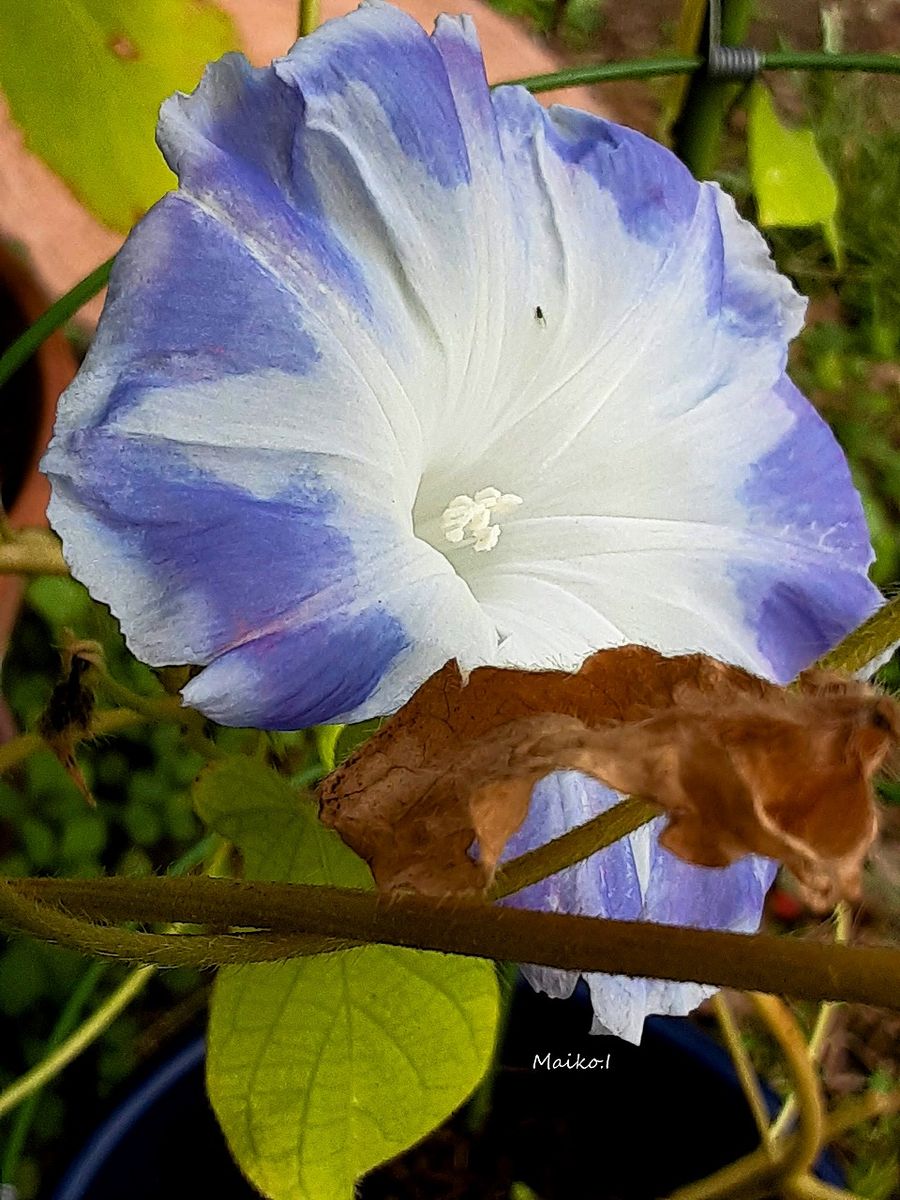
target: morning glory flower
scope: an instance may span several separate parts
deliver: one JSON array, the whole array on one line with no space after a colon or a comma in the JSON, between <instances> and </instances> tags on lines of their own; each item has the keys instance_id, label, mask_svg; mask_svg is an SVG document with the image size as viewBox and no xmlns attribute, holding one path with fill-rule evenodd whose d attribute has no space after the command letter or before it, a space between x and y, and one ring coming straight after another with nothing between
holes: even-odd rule
<instances>
[{"instance_id":1,"label":"morning glory flower","mask_svg":"<svg viewBox=\"0 0 900 1200\"><path fill-rule=\"evenodd\" d=\"M193 96L175 95L162 109L158 142L180 182L139 224L118 256L99 330L80 374L62 398L55 437L44 462L54 492L49 512L74 574L116 613L132 651L151 664L202 664L184 699L221 723L285 729L392 713L444 662L576 668L595 648L637 641L670 653L701 651L783 682L857 625L878 602L865 571L872 557L859 501L830 431L785 376L786 346L801 325L804 303L773 267L763 242L717 186L697 183L671 153L638 133L564 106L545 111L520 87L489 89L471 21L442 17L429 38L411 18L379 2L324 26L264 70L232 54L210 67ZM531 894L540 905L735 927L755 927L771 868L749 860L723 872L689 868L662 852L647 830ZM600 786L566 775L541 784L517 844L541 842L610 801ZM646 1011L684 1011L696 1001L696 988L639 981L625 1031L633 1034ZM597 1020L613 1029L617 982L596 979Z\"/></svg>"}]
</instances>

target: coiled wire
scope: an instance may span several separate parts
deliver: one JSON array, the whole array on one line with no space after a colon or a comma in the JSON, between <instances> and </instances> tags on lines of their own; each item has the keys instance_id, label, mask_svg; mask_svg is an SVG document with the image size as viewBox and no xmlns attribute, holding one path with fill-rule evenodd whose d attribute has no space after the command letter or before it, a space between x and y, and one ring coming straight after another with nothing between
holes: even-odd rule
<instances>
[{"instance_id":1,"label":"coiled wire","mask_svg":"<svg viewBox=\"0 0 900 1200\"><path fill-rule=\"evenodd\" d=\"M710 77L721 80L746 81L754 79L764 67L764 57L760 51L752 47L736 47L716 45L710 46L707 64L708 73Z\"/></svg>"}]
</instances>

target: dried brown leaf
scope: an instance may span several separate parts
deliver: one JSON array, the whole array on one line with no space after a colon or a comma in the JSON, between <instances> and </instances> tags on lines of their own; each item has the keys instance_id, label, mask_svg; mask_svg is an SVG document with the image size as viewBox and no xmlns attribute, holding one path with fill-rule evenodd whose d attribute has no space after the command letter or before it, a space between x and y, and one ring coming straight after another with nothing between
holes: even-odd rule
<instances>
[{"instance_id":1,"label":"dried brown leaf","mask_svg":"<svg viewBox=\"0 0 900 1200\"><path fill-rule=\"evenodd\" d=\"M534 784L556 769L580 770L623 794L639 794L662 805L669 817L661 843L686 861L720 868L751 852L779 859L792 869L811 903L823 906L858 893L860 870L877 828L871 780L900 736L900 711L894 701L860 682L832 673L806 672L795 689L783 689L747 672L698 654L667 658L646 647L630 646L595 653L577 673L478 668L464 681L455 663L447 663L384 727L321 785L321 817L369 862L381 888L407 888L442 895L487 887L505 844L525 818Z\"/></svg>"}]
</instances>

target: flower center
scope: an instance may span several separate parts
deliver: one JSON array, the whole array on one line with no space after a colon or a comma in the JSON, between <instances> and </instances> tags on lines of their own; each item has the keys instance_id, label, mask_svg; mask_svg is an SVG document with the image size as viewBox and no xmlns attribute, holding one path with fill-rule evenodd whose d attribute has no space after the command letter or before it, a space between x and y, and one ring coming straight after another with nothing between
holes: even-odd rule
<instances>
[{"instance_id":1,"label":"flower center","mask_svg":"<svg viewBox=\"0 0 900 1200\"><path fill-rule=\"evenodd\" d=\"M445 540L456 546L472 546L476 553L490 551L497 545L501 532L501 525L492 523L496 518L508 515L524 502L520 496L510 493L501 493L496 487L488 487L475 492L474 496L462 495L455 497L445 509L440 518L440 527Z\"/></svg>"}]
</instances>

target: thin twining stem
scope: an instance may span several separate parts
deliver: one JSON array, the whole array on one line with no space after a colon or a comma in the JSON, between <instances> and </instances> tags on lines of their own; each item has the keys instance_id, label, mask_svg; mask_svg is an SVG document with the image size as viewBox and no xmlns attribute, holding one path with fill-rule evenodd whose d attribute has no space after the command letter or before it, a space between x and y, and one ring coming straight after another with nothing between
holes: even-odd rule
<instances>
[{"instance_id":1,"label":"thin twining stem","mask_svg":"<svg viewBox=\"0 0 900 1200\"><path fill-rule=\"evenodd\" d=\"M813 1062L817 1061L824 1047L832 1021L838 1005L832 1001L820 1006L806 1052ZM787 1097L777 1118L771 1126L771 1136L777 1138L781 1136L793 1121L797 1108L796 1097L791 1093ZM849 942L851 919L849 906L842 901L837 907L834 914L835 939L838 943L845 944Z\"/></svg>"},{"instance_id":2,"label":"thin twining stem","mask_svg":"<svg viewBox=\"0 0 900 1200\"><path fill-rule=\"evenodd\" d=\"M102 263L57 300L26 330L12 343L0 357L0 387L23 365L27 362L49 336L64 325L84 305L107 285L114 258L110 258Z\"/></svg>"},{"instance_id":3,"label":"thin twining stem","mask_svg":"<svg viewBox=\"0 0 900 1200\"><path fill-rule=\"evenodd\" d=\"M779 1176L785 1179L804 1174L811 1168L819 1152L825 1135L823 1098L815 1067L799 1024L787 1005L775 996L753 993L749 998L771 1034L777 1042L784 1056L791 1082L798 1115L797 1135L779 1160Z\"/></svg>"},{"instance_id":4,"label":"thin twining stem","mask_svg":"<svg viewBox=\"0 0 900 1200\"><path fill-rule=\"evenodd\" d=\"M119 986L72 1034L34 1067L14 1081L0 1096L0 1117L2 1117L55 1077L103 1033L129 1004L137 997L155 973L154 966L141 966L131 972Z\"/></svg>"},{"instance_id":5,"label":"thin twining stem","mask_svg":"<svg viewBox=\"0 0 900 1200\"><path fill-rule=\"evenodd\" d=\"M834 649L823 656L815 665L823 670L837 670L853 673L860 672L893 648L900 640L900 595L895 595L876 611L861 625L842 640Z\"/></svg>"},{"instance_id":6,"label":"thin twining stem","mask_svg":"<svg viewBox=\"0 0 900 1200\"><path fill-rule=\"evenodd\" d=\"M69 995L52 1030L46 1046L45 1057L52 1054L75 1033L81 1023L83 1010L93 994L108 965L103 962L96 961L91 963ZM0 1197L4 1184L13 1184L18 1168L41 1097L41 1085L39 1084L25 1096L15 1119L10 1128L0 1162ZM39 1071L43 1064L37 1062L28 1073ZM17 1080L9 1088L16 1087Z\"/></svg>"},{"instance_id":7,"label":"thin twining stem","mask_svg":"<svg viewBox=\"0 0 900 1200\"><path fill-rule=\"evenodd\" d=\"M518 84L535 93L551 90L613 82L693 73L705 66L702 56L690 55L601 64L571 68L556 72L504 81L509 84ZM63 325L85 304L107 285L114 258L101 264L60 298L0 356L0 387L35 353L44 340ZM870 53L845 53L777 51L763 54L763 70L814 70L900 73L900 56ZM300 33L306 33L315 21L315 4L303 4Z\"/></svg>"},{"instance_id":8,"label":"thin twining stem","mask_svg":"<svg viewBox=\"0 0 900 1200\"><path fill-rule=\"evenodd\" d=\"M631 833L660 813L659 806L638 797L629 797L592 819L545 844L514 859L498 871L488 895L489 899L501 899L543 880L585 859Z\"/></svg>"},{"instance_id":9,"label":"thin twining stem","mask_svg":"<svg viewBox=\"0 0 900 1200\"><path fill-rule=\"evenodd\" d=\"M712 999L712 1005L726 1045L734 1066L746 1100L752 1114L763 1145L769 1145L772 1139L769 1123L769 1115L757 1074L753 1066L750 1056L742 1040L740 1029L724 992L718 992Z\"/></svg>"},{"instance_id":10,"label":"thin twining stem","mask_svg":"<svg viewBox=\"0 0 900 1200\"><path fill-rule=\"evenodd\" d=\"M629 61L583 65L543 74L513 79L493 86L520 85L535 93L571 87L696 73L706 64L701 55L679 55ZM900 55L865 53L834 54L822 51L814 52L777 51L762 53L762 69L884 73L889 74L900 73Z\"/></svg>"},{"instance_id":11,"label":"thin twining stem","mask_svg":"<svg viewBox=\"0 0 900 1200\"><path fill-rule=\"evenodd\" d=\"M667 1200L714 1200L739 1194L743 1199L767 1196L775 1192L782 1193L782 1185L803 1180L825 1136L825 1128L821 1096L817 1078L807 1055L802 1032L787 1007L772 995L752 995L751 999L784 1053L794 1090L800 1098L800 1126L795 1134L774 1149L767 1144L707 1177L679 1189L669 1196Z\"/></svg>"},{"instance_id":12,"label":"thin twining stem","mask_svg":"<svg viewBox=\"0 0 900 1200\"><path fill-rule=\"evenodd\" d=\"M38 733L30 732L19 736L0 746L0 776L16 768L32 754L47 747L47 741ZM144 722L148 719L144 714L127 709L118 708L98 712L92 720L87 738L94 738L114 734Z\"/></svg>"},{"instance_id":13,"label":"thin twining stem","mask_svg":"<svg viewBox=\"0 0 900 1200\"><path fill-rule=\"evenodd\" d=\"M8 536L0 539L0 574L41 575L66 576L70 571L63 557L59 539L48 529L31 527L20 530L11 530Z\"/></svg>"}]
</instances>

